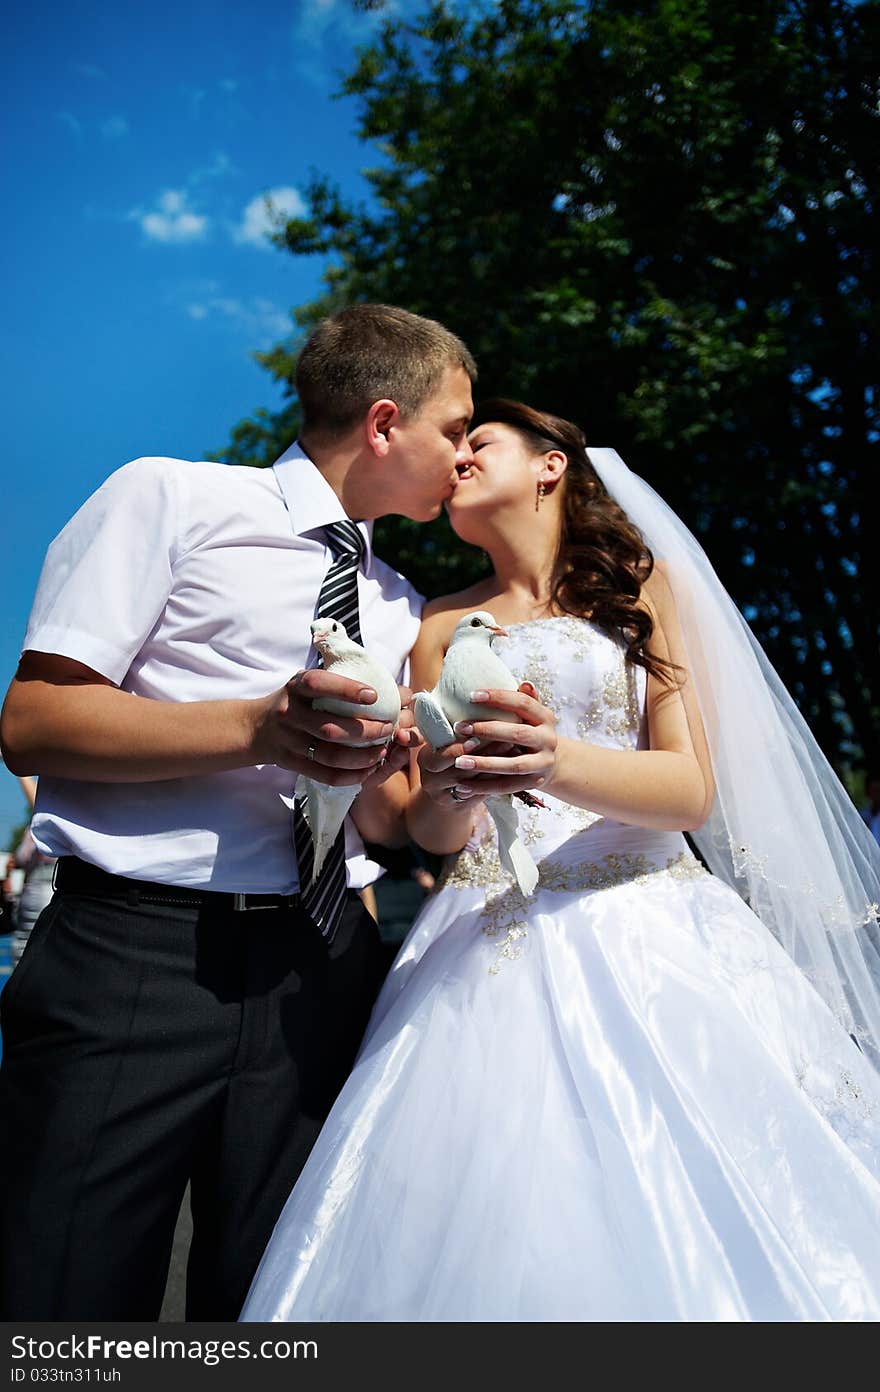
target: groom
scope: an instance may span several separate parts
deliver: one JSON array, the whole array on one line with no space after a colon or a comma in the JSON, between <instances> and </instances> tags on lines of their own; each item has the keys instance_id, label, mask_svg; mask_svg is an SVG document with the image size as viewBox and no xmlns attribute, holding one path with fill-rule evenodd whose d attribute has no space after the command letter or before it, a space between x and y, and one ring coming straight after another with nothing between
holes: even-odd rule
<instances>
[{"instance_id":1,"label":"groom","mask_svg":"<svg viewBox=\"0 0 880 1392\"><path fill-rule=\"evenodd\" d=\"M55 895L2 997L3 1055L0 1081L0 1318L8 1320L157 1319L178 1210L189 1181L194 1229L187 1281L187 1319L236 1319L278 1214L351 1065L381 978L382 954L375 926L355 892L378 874L360 840L402 844L407 730L390 753L349 744L391 734L377 721L327 717L311 707L318 694L369 702L360 684L308 666L310 621L319 613L339 618L400 681L419 625L420 595L371 551L372 519L393 512L422 522L436 517L471 456L467 439L475 365L464 344L439 324L386 305L355 305L319 324L300 355L296 385L303 416L301 436L270 470L144 457L119 469L83 506L50 546L0 730L10 770L41 775L33 831L44 853L60 856ZM303 772L322 782L362 786L349 827L312 885L309 827L284 802Z\"/></svg>"}]
</instances>

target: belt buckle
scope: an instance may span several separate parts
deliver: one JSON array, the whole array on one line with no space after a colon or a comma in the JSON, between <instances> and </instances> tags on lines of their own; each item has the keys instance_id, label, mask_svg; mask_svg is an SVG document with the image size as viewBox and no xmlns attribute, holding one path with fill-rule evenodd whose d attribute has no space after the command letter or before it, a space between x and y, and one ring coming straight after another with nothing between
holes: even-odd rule
<instances>
[{"instance_id":1,"label":"belt buckle","mask_svg":"<svg viewBox=\"0 0 880 1392\"><path fill-rule=\"evenodd\" d=\"M272 911L281 906L281 903L274 904L270 903L254 904L250 904L246 901L252 896L244 893L233 893L233 910L239 912ZM283 898L283 896L278 896L280 902Z\"/></svg>"},{"instance_id":2,"label":"belt buckle","mask_svg":"<svg viewBox=\"0 0 880 1392\"><path fill-rule=\"evenodd\" d=\"M247 902L249 895L242 893L233 893L233 910L239 912L256 910L269 908L272 906L266 905L252 905Z\"/></svg>"},{"instance_id":3,"label":"belt buckle","mask_svg":"<svg viewBox=\"0 0 880 1392\"><path fill-rule=\"evenodd\" d=\"M253 897L248 894L233 894L233 908L235 913L259 913L261 908L268 913L272 913L274 909L293 909L299 901L299 894L273 894L274 903L248 903L248 899ZM265 895L259 895L260 899L268 897ZM258 898L257 894L252 898Z\"/></svg>"}]
</instances>

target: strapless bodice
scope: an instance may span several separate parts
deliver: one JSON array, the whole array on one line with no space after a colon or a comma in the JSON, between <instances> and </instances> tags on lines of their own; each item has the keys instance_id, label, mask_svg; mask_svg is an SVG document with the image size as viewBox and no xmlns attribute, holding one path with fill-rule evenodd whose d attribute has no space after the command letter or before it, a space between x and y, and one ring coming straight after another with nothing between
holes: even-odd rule
<instances>
[{"instance_id":1,"label":"strapless bodice","mask_svg":"<svg viewBox=\"0 0 880 1392\"><path fill-rule=\"evenodd\" d=\"M611 637L588 620L568 615L507 625L508 638L497 638L492 645L519 682L530 681L537 690L540 701L556 714L557 735L630 751L647 744L645 717L646 674L643 669L626 664L624 642ZM530 809L518 803L521 834L535 859L601 820L598 814L540 794L547 807ZM473 839L485 848L489 820L481 818Z\"/></svg>"},{"instance_id":2,"label":"strapless bodice","mask_svg":"<svg viewBox=\"0 0 880 1392\"><path fill-rule=\"evenodd\" d=\"M628 752L648 747L645 705L647 681L644 669L626 663L624 644L587 620L567 615L507 625L508 638L497 638L492 646L519 682L532 682L542 703L555 712L558 735ZM681 834L622 825L588 809L574 806L537 790L546 807L529 808L517 801L520 835L538 865L541 887L574 891L603 888L672 867L688 874L701 873ZM494 824L481 807L471 839L461 853L446 865L440 886L491 889L513 882L500 866Z\"/></svg>"}]
</instances>

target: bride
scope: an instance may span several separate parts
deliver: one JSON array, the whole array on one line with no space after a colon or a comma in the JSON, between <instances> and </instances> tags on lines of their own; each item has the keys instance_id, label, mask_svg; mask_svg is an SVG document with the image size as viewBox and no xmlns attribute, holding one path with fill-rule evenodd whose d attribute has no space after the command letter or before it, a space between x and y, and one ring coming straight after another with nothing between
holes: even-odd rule
<instances>
[{"instance_id":1,"label":"bride","mask_svg":"<svg viewBox=\"0 0 880 1392\"><path fill-rule=\"evenodd\" d=\"M409 829L426 849L457 854L408 935L377 1003L356 1065L279 1220L242 1312L243 1320L422 1321L872 1321L880 1318L880 964L877 943L878 862L872 841L692 535L611 450L587 450L576 426L513 402L485 405L449 513L457 535L488 550L495 572L470 590L429 604L413 662L413 686L433 688L456 622L474 610L489 610L504 633L493 646L521 683L519 693L488 693L499 719L456 727L457 744L414 760ZM486 794L535 787L543 807L517 803L521 836L539 867L538 889L526 899L500 865Z\"/></svg>"}]
</instances>

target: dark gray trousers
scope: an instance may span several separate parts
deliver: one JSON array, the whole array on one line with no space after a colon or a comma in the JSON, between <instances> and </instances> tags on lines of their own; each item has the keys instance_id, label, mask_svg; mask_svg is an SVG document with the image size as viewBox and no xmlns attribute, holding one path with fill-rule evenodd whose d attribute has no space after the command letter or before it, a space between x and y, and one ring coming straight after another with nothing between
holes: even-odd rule
<instances>
[{"instance_id":1,"label":"dark gray trousers","mask_svg":"<svg viewBox=\"0 0 880 1392\"><path fill-rule=\"evenodd\" d=\"M277 1217L352 1064L387 962L375 924L352 891L331 950L308 919L294 907L246 912L147 904L82 894L58 893L37 922L24 955L0 998L4 1053L0 1070L0 1318L7 1320L156 1320L161 1306L176 1219L186 1184L191 1183L193 1238L187 1278L187 1319L235 1320Z\"/></svg>"}]
</instances>

